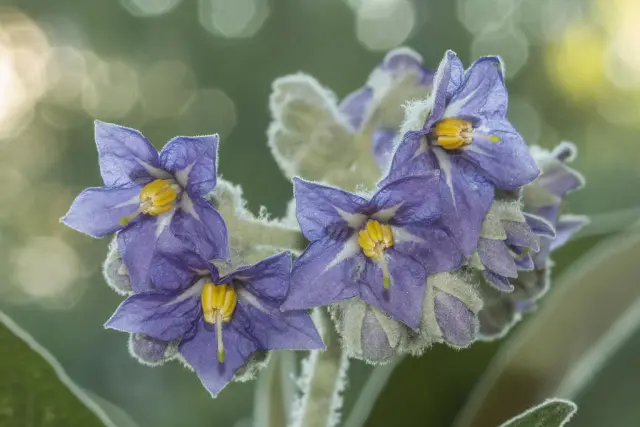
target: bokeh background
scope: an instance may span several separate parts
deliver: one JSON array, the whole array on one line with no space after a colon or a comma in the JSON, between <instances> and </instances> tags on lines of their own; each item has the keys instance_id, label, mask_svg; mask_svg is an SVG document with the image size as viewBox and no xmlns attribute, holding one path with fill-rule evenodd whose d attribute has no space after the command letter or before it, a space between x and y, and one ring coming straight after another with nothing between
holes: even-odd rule
<instances>
[{"instance_id":1,"label":"bokeh background","mask_svg":"<svg viewBox=\"0 0 640 427\"><path fill-rule=\"evenodd\" d=\"M506 62L510 98L509 117L529 143L550 148L562 140L575 141L581 152L573 165L587 177L588 187L570 197L572 211L592 215L592 225L558 254L555 274L559 274L596 243L640 218L640 149L640 2L634 0L13 0L0 1L0 307L54 355L77 385L123 409L141 427L182 427L250 425L254 383L234 384L212 401L195 376L175 363L154 369L141 366L128 355L125 335L101 328L121 299L105 286L99 270L109 241L91 239L58 224L76 194L85 187L100 185L92 122L96 118L140 129L159 148L174 135L220 133L220 171L225 178L243 186L252 211L264 206L275 216L282 215L293 192L269 154L265 133L270 120L267 105L272 80L298 70L312 74L341 97L360 86L388 49L407 44L423 55L426 63L436 67L446 49L454 49L467 64L481 54L500 54ZM397 368L366 426L449 425L500 345L501 341L458 352L438 346L421 359L407 359ZM583 407L571 426L640 425L636 391L640 378L640 334L635 334L581 396ZM370 368L354 362L346 405L354 401ZM0 359L13 357L0 348Z\"/></svg>"}]
</instances>

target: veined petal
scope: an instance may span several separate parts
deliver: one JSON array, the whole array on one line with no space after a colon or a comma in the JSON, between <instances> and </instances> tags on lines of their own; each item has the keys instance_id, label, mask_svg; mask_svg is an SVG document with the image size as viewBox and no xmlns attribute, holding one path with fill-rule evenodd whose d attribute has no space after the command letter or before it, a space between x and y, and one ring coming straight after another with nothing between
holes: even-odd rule
<instances>
[{"instance_id":1,"label":"veined petal","mask_svg":"<svg viewBox=\"0 0 640 427\"><path fill-rule=\"evenodd\" d=\"M233 327L234 319L228 324L223 324L222 338L226 357L223 363L218 362L218 350L216 333L214 328L208 328L201 316L196 325L195 333L180 342L179 351L185 360L195 371L205 388L215 397L231 380L238 369L243 366L251 354L258 350L258 344L252 337Z\"/></svg>"},{"instance_id":2,"label":"veined petal","mask_svg":"<svg viewBox=\"0 0 640 427\"><path fill-rule=\"evenodd\" d=\"M116 187L135 184L143 185L155 178L170 178L169 174L160 168L157 151L149 141L137 130L95 120L95 140L97 145L101 175L106 187Z\"/></svg>"},{"instance_id":3,"label":"veined petal","mask_svg":"<svg viewBox=\"0 0 640 427\"><path fill-rule=\"evenodd\" d=\"M122 218L131 214L137 210L140 202L139 195L142 188L133 186L110 188L106 187L94 188L89 188L80 193L74 201L69 211L61 220L67 226L93 237L101 237L115 232L123 228L120 222Z\"/></svg>"},{"instance_id":4,"label":"veined petal","mask_svg":"<svg viewBox=\"0 0 640 427\"><path fill-rule=\"evenodd\" d=\"M420 224L411 224L400 227L393 227L394 241L394 250L406 256L410 256L419 261L428 274L433 274L456 269L462 264L463 260L462 254L454 239L438 225L428 226Z\"/></svg>"},{"instance_id":5,"label":"veined petal","mask_svg":"<svg viewBox=\"0 0 640 427\"><path fill-rule=\"evenodd\" d=\"M253 265L239 268L229 275L221 279L220 282L227 283L234 279L240 281L243 287L257 297L269 300L273 304L281 305L288 293L291 277L291 270L292 266L291 253L284 252L264 259Z\"/></svg>"},{"instance_id":6,"label":"veined petal","mask_svg":"<svg viewBox=\"0 0 640 427\"><path fill-rule=\"evenodd\" d=\"M381 187L393 181L406 176L425 174L436 170L432 161L429 160L431 151L427 144L424 133L414 131L404 134L394 154L387 174L377 185Z\"/></svg>"},{"instance_id":7,"label":"veined petal","mask_svg":"<svg viewBox=\"0 0 640 427\"><path fill-rule=\"evenodd\" d=\"M433 158L435 163L441 169L440 186L440 192L442 203L442 216L441 222L444 227L454 239L464 256L470 256L477 246L478 240L484 219L490 207L494 197L494 186L471 164L461 156L453 156L446 154L443 149L435 148Z\"/></svg>"},{"instance_id":8,"label":"veined petal","mask_svg":"<svg viewBox=\"0 0 640 427\"><path fill-rule=\"evenodd\" d=\"M487 120L478 128L478 132L499 137L500 141L495 143L482 138L474 138L472 144L464 148L464 156L481 170L483 174L498 187L507 191L511 191L530 183L536 179L540 172L526 144L520 135L506 119Z\"/></svg>"},{"instance_id":9,"label":"veined petal","mask_svg":"<svg viewBox=\"0 0 640 427\"><path fill-rule=\"evenodd\" d=\"M204 276L208 274L211 265L193 250L183 245L181 241L170 233L167 233L157 246L151 264L153 267L150 271L150 278L152 283L156 289L173 290L189 286L197 276Z\"/></svg>"},{"instance_id":10,"label":"veined petal","mask_svg":"<svg viewBox=\"0 0 640 427\"><path fill-rule=\"evenodd\" d=\"M343 190L303 180L299 178L294 178L294 195L296 202L296 216L304 236L311 241L317 240L328 234L339 233L343 230L349 228L356 229L366 222L367 217L361 212L369 202L361 197Z\"/></svg>"},{"instance_id":11,"label":"veined petal","mask_svg":"<svg viewBox=\"0 0 640 427\"><path fill-rule=\"evenodd\" d=\"M136 292L140 292L152 290L153 286L150 279L150 271L154 254L159 241L166 239L170 236L167 231L167 227L172 213L167 213L156 217L150 216L145 216L118 233L118 248L131 280L132 289Z\"/></svg>"},{"instance_id":12,"label":"veined petal","mask_svg":"<svg viewBox=\"0 0 640 427\"><path fill-rule=\"evenodd\" d=\"M230 255L228 241L228 233L226 224L223 218L210 202L199 197L193 198L187 194L183 194L179 206L171 223L171 232L204 258L208 260L217 259L228 259Z\"/></svg>"},{"instance_id":13,"label":"veined petal","mask_svg":"<svg viewBox=\"0 0 640 427\"><path fill-rule=\"evenodd\" d=\"M239 300L232 322L235 329L244 331L245 335L251 335L261 349L270 350L301 350L324 349L324 344L308 313L304 310L283 312L273 311L268 314L251 305Z\"/></svg>"},{"instance_id":14,"label":"veined petal","mask_svg":"<svg viewBox=\"0 0 640 427\"><path fill-rule=\"evenodd\" d=\"M182 297L181 290L171 292L144 292L135 294L129 297L121 304L113 315L106 323L105 327L122 331L147 335L153 338L165 341L170 341L185 336L194 326L200 312L200 306L199 293L195 297L187 298Z\"/></svg>"},{"instance_id":15,"label":"veined petal","mask_svg":"<svg viewBox=\"0 0 640 427\"><path fill-rule=\"evenodd\" d=\"M416 223L428 224L436 220L441 215L439 188L439 174L435 173L425 174L426 175L409 176L390 182L379 190L372 198L371 205L375 207L376 212L372 214L372 218L393 224Z\"/></svg>"},{"instance_id":16,"label":"veined petal","mask_svg":"<svg viewBox=\"0 0 640 427\"><path fill-rule=\"evenodd\" d=\"M419 327L422 311L422 306L426 287L427 273L424 267L414 258L390 248L386 250L384 254L389 270L391 280L389 288L385 289L383 285L383 271L375 262L369 260L360 279L360 296L366 302L379 308L395 319L415 329Z\"/></svg>"},{"instance_id":17,"label":"veined petal","mask_svg":"<svg viewBox=\"0 0 640 427\"><path fill-rule=\"evenodd\" d=\"M482 57L472 64L470 68L466 71L461 85L450 97L442 117L490 117L505 118L507 109L507 93L502 72L503 66L499 57Z\"/></svg>"},{"instance_id":18,"label":"veined petal","mask_svg":"<svg viewBox=\"0 0 640 427\"><path fill-rule=\"evenodd\" d=\"M202 196L210 192L216 186L216 161L219 137L216 133L212 135L191 137L181 136L175 137L165 145L160 154L159 160L162 168L174 175L179 184L193 196Z\"/></svg>"},{"instance_id":19,"label":"veined petal","mask_svg":"<svg viewBox=\"0 0 640 427\"><path fill-rule=\"evenodd\" d=\"M358 279L362 275L365 262L364 256L356 240L356 236L354 232L350 237L344 240L323 239L310 244L300 257L295 260L291 278L291 285L286 299L280 308L283 310L298 310L331 304L358 295Z\"/></svg>"}]
</instances>

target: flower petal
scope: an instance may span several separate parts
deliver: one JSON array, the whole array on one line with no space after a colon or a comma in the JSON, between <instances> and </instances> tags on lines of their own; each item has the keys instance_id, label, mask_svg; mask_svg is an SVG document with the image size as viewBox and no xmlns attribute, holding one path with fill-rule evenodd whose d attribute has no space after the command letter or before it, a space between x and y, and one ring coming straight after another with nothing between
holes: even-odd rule
<instances>
[{"instance_id":1,"label":"flower petal","mask_svg":"<svg viewBox=\"0 0 640 427\"><path fill-rule=\"evenodd\" d=\"M494 198L494 186L481 175L478 170L461 156L451 156L444 154L442 150L436 148L433 153L438 153L435 157L442 172L440 180L440 193L442 200L442 218L441 223L454 239L464 256L470 256L477 246L482 224Z\"/></svg>"},{"instance_id":2,"label":"flower petal","mask_svg":"<svg viewBox=\"0 0 640 427\"><path fill-rule=\"evenodd\" d=\"M491 285L496 289L503 292L511 292L514 290L514 286L510 284L509 278L503 276L495 273L489 270L484 270L482 273L487 282Z\"/></svg>"},{"instance_id":3,"label":"flower petal","mask_svg":"<svg viewBox=\"0 0 640 427\"><path fill-rule=\"evenodd\" d=\"M160 154L159 160L162 168L174 175L179 184L193 196L202 196L210 192L216 186L216 161L219 138L217 134L212 135L191 137L181 136L175 137L165 145Z\"/></svg>"},{"instance_id":4,"label":"flower petal","mask_svg":"<svg viewBox=\"0 0 640 427\"><path fill-rule=\"evenodd\" d=\"M229 275L219 280L223 283L227 283L234 279L242 282L242 286L258 297L268 300L278 305L282 304L288 293L291 277L291 270L292 266L291 253L284 252L264 259L253 265L239 268Z\"/></svg>"},{"instance_id":5,"label":"flower petal","mask_svg":"<svg viewBox=\"0 0 640 427\"><path fill-rule=\"evenodd\" d=\"M373 153L377 162L383 170L387 168L388 164L392 157L394 146L394 140L396 133L395 129L386 128L378 129L374 131L371 138L372 140Z\"/></svg>"},{"instance_id":6,"label":"flower petal","mask_svg":"<svg viewBox=\"0 0 640 427\"><path fill-rule=\"evenodd\" d=\"M496 119L483 122L482 126L478 128L478 132L489 135L494 135L500 138L499 142L495 143L479 137L474 138L472 144L464 148L464 156L475 165L482 170L483 174L488 178L498 187L507 191L511 191L530 183L536 179L540 172L526 144L520 135L506 119Z\"/></svg>"},{"instance_id":7,"label":"flower petal","mask_svg":"<svg viewBox=\"0 0 640 427\"><path fill-rule=\"evenodd\" d=\"M406 176L417 175L435 171L438 166L428 159L430 150L427 144L425 137L421 132L407 132L403 137L391 160L391 164L386 176L377 184L379 188L386 185L390 182Z\"/></svg>"},{"instance_id":8,"label":"flower petal","mask_svg":"<svg viewBox=\"0 0 640 427\"><path fill-rule=\"evenodd\" d=\"M123 228L120 222L122 218L131 214L136 211L140 203L139 195L142 188L136 186L114 188L103 187L86 189L79 194L72 204L68 212L61 220L65 225L90 236L98 238L115 232Z\"/></svg>"},{"instance_id":9,"label":"flower petal","mask_svg":"<svg viewBox=\"0 0 640 427\"><path fill-rule=\"evenodd\" d=\"M355 130L359 130L368 111L368 107L373 99L374 92L371 87L365 86L353 92L345 97L341 102L339 106L340 111L346 116L354 131Z\"/></svg>"},{"instance_id":10,"label":"flower petal","mask_svg":"<svg viewBox=\"0 0 640 427\"><path fill-rule=\"evenodd\" d=\"M506 221L500 221L507 234L507 238L506 241L508 245L512 245L524 248L528 248L535 252L539 250L540 246L539 242L539 238L530 228L526 222Z\"/></svg>"},{"instance_id":11,"label":"flower petal","mask_svg":"<svg viewBox=\"0 0 640 427\"><path fill-rule=\"evenodd\" d=\"M100 170L106 187L116 187L135 184L143 185L155 178L167 178L171 176L160 168L157 151L149 141L137 130L95 120L95 138L98 150Z\"/></svg>"},{"instance_id":12,"label":"flower petal","mask_svg":"<svg viewBox=\"0 0 640 427\"><path fill-rule=\"evenodd\" d=\"M589 219L585 216L569 215L561 216L556 225L556 237L551 242L550 248L552 251L557 249L567 243L574 234L589 223Z\"/></svg>"},{"instance_id":13,"label":"flower petal","mask_svg":"<svg viewBox=\"0 0 640 427\"><path fill-rule=\"evenodd\" d=\"M167 231L167 226L171 218L171 214L164 214L157 217L148 216L144 216L138 221L130 225L118 233L118 247L124 263L131 280L131 285L134 292L140 292L152 290L154 288L150 279L150 273L154 254L159 241L169 238L170 234Z\"/></svg>"},{"instance_id":14,"label":"flower petal","mask_svg":"<svg viewBox=\"0 0 640 427\"><path fill-rule=\"evenodd\" d=\"M448 343L457 347L468 347L475 339L478 328L478 322L476 317L472 311L460 300L452 295L444 292L437 291L435 297L434 303L436 319L444 338Z\"/></svg>"},{"instance_id":15,"label":"flower petal","mask_svg":"<svg viewBox=\"0 0 640 427\"><path fill-rule=\"evenodd\" d=\"M364 198L343 190L303 180L299 178L294 178L294 195L296 202L296 216L304 236L311 241L319 240L325 236L343 232L347 228L359 228L365 222L367 217L361 212L368 203Z\"/></svg>"},{"instance_id":16,"label":"flower petal","mask_svg":"<svg viewBox=\"0 0 640 427\"><path fill-rule=\"evenodd\" d=\"M407 256L410 256L419 261L428 274L433 274L456 269L463 263L463 256L452 237L438 225L428 226L417 224L412 224L406 226L393 228L394 240L394 250Z\"/></svg>"},{"instance_id":17,"label":"flower petal","mask_svg":"<svg viewBox=\"0 0 640 427\"><path fill-rule=\"evenodd\" d=\"M409 176L390 182L379 190L372 198L371 204L377 211L370 217L394 224L418 223L428 224L436 220L440 216L439 173L430 173L425 175Z\"/></svg>"},{"instance_id":18,"label":"flower petal","mask_svg":"<svg viewBox=\"0 0 640 427\"><path fill-rule=\"evenodd\" d=\"M431 113L427 119L424 128L427 132L431 130L432 125L437 121L441 119L446 109L448 97L452 94L456 92L462 83L464 72L464 68L461 62L457 56L453 51L448 50L440 63L434 77L432 95L433 101L433 105Z\"/></svg>"},{"instance_id":19,"label":"flower petal","mask_svg":"<svg viewBox=\"0 0 640 427\"><path fill-rule=\"evenodd\" d=\"M544 168L542 173L535 184L542 186L555 195L561 198L564 198L568 192L581 188L584 184L585 180L581 174L562 163L558 162L548 167Z\"/></svg>"},{"instance_id":20,"label":"flower petal","mask_svg":"<svg viewBox=\"0 0 640 427\"><path fill-rule=\"evenodd\" d=\"M324 344L308 313L304 310L283 312L275 311L267 313L239 299L234 318L234 328L239 329L243 328L244 332L251 335L259 345L262 350L301 350L324 349Z\"/></svg>"},{"instance_id":21,"label":"flower petal","mask_svg":"<svg viewBox=\"0 0 640 427\"><path fill-rule=\"evenodd\" d=\"M171 231L174 235L207 260L218 259L228 259L230 255L228 241L228 233L226 223L220 214L209 201L198 197L192 198L187 194L183 194L179 206L171 223Z\"/></svg>"},{"instance_id":22,"label":"flower petal","mask_svg":"<svg viewBox=\"0 0 640 427\"><path fill-rule=\"evenodd\" d=\"M507 247L504 241L490 239L480 238L478 244L478 253L485 267L494 272L503 276L514 278L518 276L517 268L512 256Z\"/></svg>"},{"instance_id":23,"label":"flower petal","mask_svg":"<svg viewBox=\"0 0 640 427\"><path fill-rule=\"evenodd\" d=\"M203 276L207 274L211 265L194 251L182 244L183 243L169 232L157 247L151 263L153 267L150 271L150 279L156 289L173 290L189 286L197 276Z\"/></svg>"},{"instance_id":24,"label":"flower petal","mask_svg":"<svg viewBox=\"0 0 640 427\"><path fill-rule=\"evenodd\" d=\"M257 342L242 332L233 327L234 319L229 324L224 324L222 337L226 356L223 363L218 362L218 353L216 331L208 328L204 321L201 317L196 324L195 333L180 342L179 351L185 360L195 371L205 388L215 397L232 379L236 371L245 364L251 354L258 350Z\"/></svg>"},{"instance_id":25,"label":"flower petal","mask_svg":"<svg viewBox=\"0 0 640 427\"><path fill-rule=\"evenodd\" d=\"M455 117L502 118L506 117L508 95L504 82L504 77L502 73L503 65L499 57L483 57L474 62L465 73L462 83L458 89L450 95L443 117Z\"/></svg>"},{"instance_id":26,"label":"flower petal","mask_svg":"<svg viewBox=\"0 0 640 427\"><path fill-rule=\"evenodd\" d=\"M331 304L358 295L358 276L362 274L362 266L366 262L354 236L345 240L339 241L331 239L325 239L311 243L302 255L295 260L291 278L291 285L286 299L280 308L283 310L298 310Z\"/></svg>"},{"instance_id":27,"label":"flower petal","mask_svg":"<svg viewBox=\"0 0 640 427\"><path fill-rule=\"evenodd\" d=\"M529 213L524 212L523 215L525 218L527 223L533 232L536 234L544 237L553 238L556 236L554 227L550 222L543 218Z\"/></svg>"},{"instance_id":28,"label":"flower petal","mask_svg":"<svg viewBox=\"0 0 640 427\"><path fill-rule=\"evenodd\" d=\"M368 260L360 280L360 296L366 302L379 308L395 319L402 322L415 329L419 327L422 313L422 305L426 289L427 273L424 267L414 258L389 248L385 252L385 257L391 278L390 288L385 289L383 285L383 276L381 268L372 261Z\"/></svg>"},{"instance_id":29,"label":"flower petal","mask_svg":"<svg viewBox=\"0 0 640 427\"><path fill-rule=\"evenodd\" d=\"M143 334L159 340L170 341L182 337L193 328L197 318L201 311L199 298L185 298L180 291L168 292L155 291L138 293L130 296L121 304L105 325L105 327L126 332Z\"/></svg>"}]
</instances>

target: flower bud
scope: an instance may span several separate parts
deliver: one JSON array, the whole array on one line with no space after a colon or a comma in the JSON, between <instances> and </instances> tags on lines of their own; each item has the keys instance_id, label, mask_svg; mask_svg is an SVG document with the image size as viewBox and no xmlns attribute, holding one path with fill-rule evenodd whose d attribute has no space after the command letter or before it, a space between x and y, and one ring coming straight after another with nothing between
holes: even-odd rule
<instances>
[{"instance_id":1,"label":"flower bud","mask_svg":"<svg viewBox=\"0 0 640 427\"><path fill-rule=\"evenodd\" d=\"M126 268L118 250L117 240L117 236L115 236L110 243L108 253L103 265L103 275L108 285L120 295L128 295L132 292L131 281Z\"/></svg>"}]
</instances>

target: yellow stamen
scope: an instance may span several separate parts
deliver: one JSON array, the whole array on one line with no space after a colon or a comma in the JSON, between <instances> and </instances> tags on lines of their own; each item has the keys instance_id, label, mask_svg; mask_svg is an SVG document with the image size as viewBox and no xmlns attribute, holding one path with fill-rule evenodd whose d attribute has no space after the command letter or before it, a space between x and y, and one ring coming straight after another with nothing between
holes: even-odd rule
<instances>
[{"instance_id":1,"label":"yellow stamen","mask_svg":"<svg viewBox=\"0 0 640 427\"><path fill-rule=\"evenodd\" d=\"M180 187L172 180L156 179L143 187L140 194L140 204L137 210L131 214L120 219L120 226L126 226L140 214L146 214L156 216L169 211L175 206L175 202L181 191Z\"/></svg>"},{"instance_id":2,"label":"yellow stamen","mask_svg":"<svg viewBox=\"0 0 640 427\"><path fill-rule=\"evenodd\" d=\"M363 228L359 232L357 241L363 252L366 256L376 261L383 271L383 285L387 290L390 285L390 277L387 264L383 254L384 250L394 245L392 230L390 226L386 224L382 224L375 220L369 220Z\"/></svg>"},{"instance_id":3,"label":"yellow stamen","mask_svg":"<svg viewBox=\"0 0 640 427\"><path fill-rule=\"evenodd\" d=\"M232 286L224 284L219 285L209 282L204 285L201 295L201 300L204 318L205 322L216 325L216 329L218 353L218 361L222 364L225 360L225 354L222 336L222 323L229 323L237 303L237 294Z\"/></svg>"},{"instance_id":4,"label":"yellow stamen","mask_svg":"<svg viewBox=\"0 0 640 427\"><path fill-rule=\"evenodd\" d=\"M174 204L173 202L177 199L179 188L173 181L169 180L157 179L146 185L143 188L140 194L141 208L142 206L141 213L145 213L151 215L158 215L169 211L173 208Z\"/></svg>"},{"instance_id":5,"label":"yellow stamen","mask_svg":"<svg viewBox=\"0 0 640 427\"><path fill-rule=\"evenodd\" d=\"M471 144L474 138L481 138L493 143L499 143L500 137L496 135L487 135L473 132L473 127L472 123L461 119L453 118L445 118L435 123L432 133L437 144L447 150L454 150L462 148Z\"/></svg>"}]
</instances>

